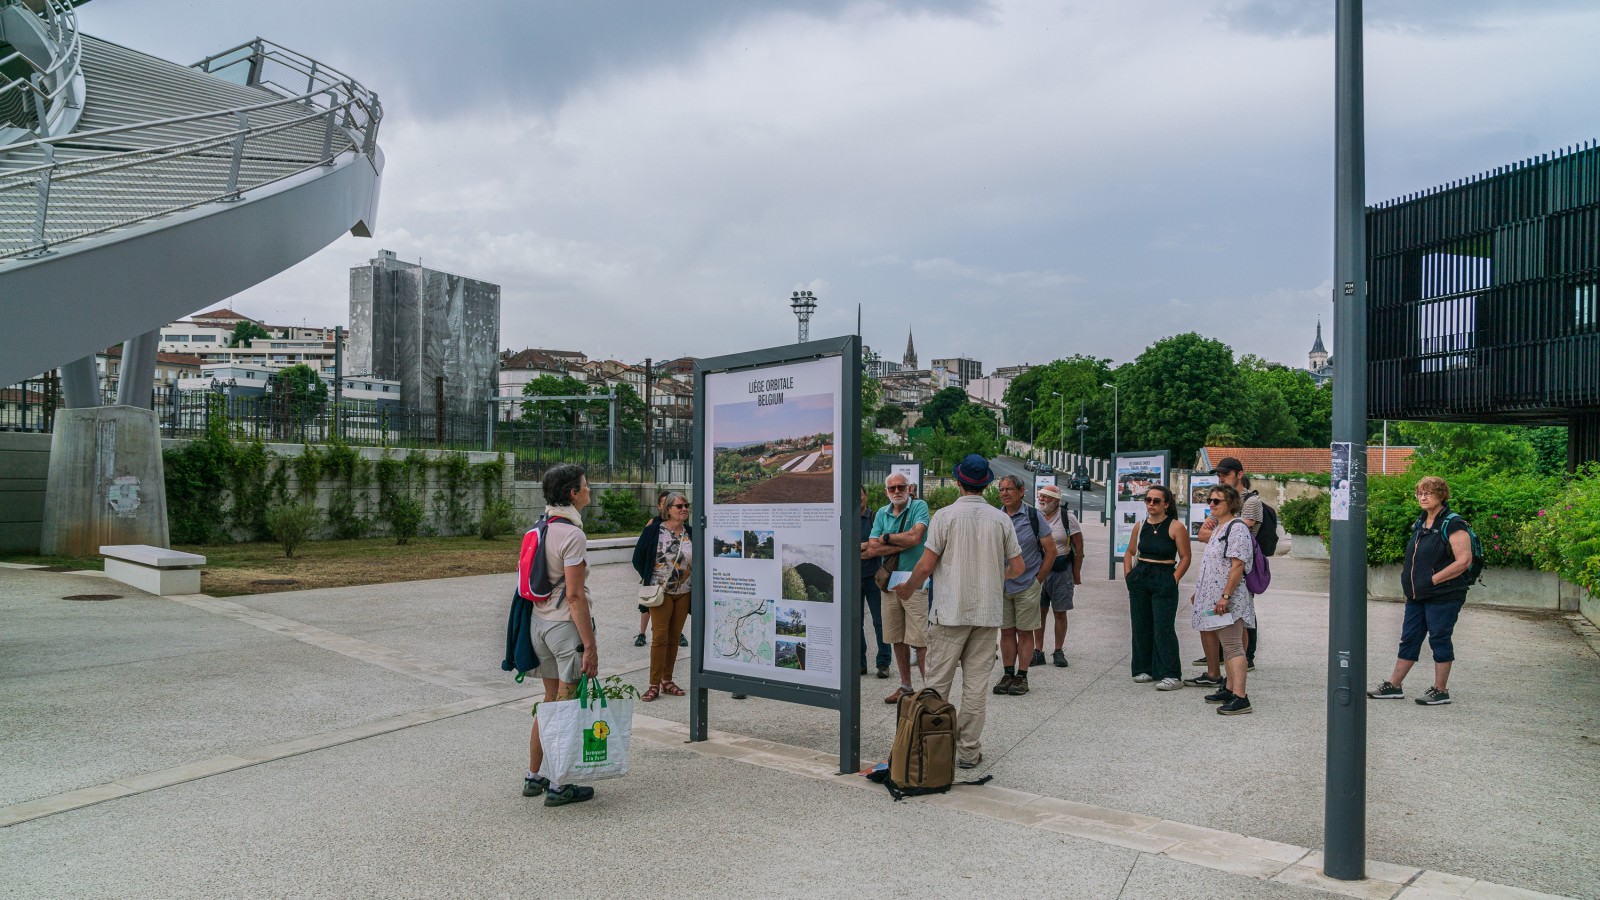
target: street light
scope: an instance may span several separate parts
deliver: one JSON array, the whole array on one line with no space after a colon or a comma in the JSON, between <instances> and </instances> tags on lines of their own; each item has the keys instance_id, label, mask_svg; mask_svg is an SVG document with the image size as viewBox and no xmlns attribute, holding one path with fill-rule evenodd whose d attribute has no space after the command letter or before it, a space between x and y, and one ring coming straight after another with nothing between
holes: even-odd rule
<instances>
[{"instance_id":1,"label":"street light","mask_svg":"<svg viewBox=\"0 0 1600 900\"><path fill-rule=\"evenodd\" d=\"M1060 422L1058 428L1060 432L1059 438L1060 452L1064 454L1064 396L1059 392L1052 391L1052 396L1060 398Z\"/></svg>"},{"instance_id":2,"label":"street light","mask_svg":"<svg viewBox=\"0 0 1600 900\"><path fill-rule=\"evenodd\" d=\"M1120 392L1118 386L1112 383L1103 383L1101 388L1111 388L1114 392L1114 449L1113 456L1115 457L1119 450L1120 411Z\"/></svg>"},{"instance_id":3,"label":"street light","mask_svg":"<svg viewBox=\"0 0 1600 900\"><path fill-rule=\"evenodd\" d=\"M1088 428L1088 420L1086 416L1086 402L1081 401L1080 410L1080 415L1075 421L1075 425L1080 437L1080 450L1078 466L1085 466L1085 435ZM1079 508L1078 515L1081 522L1083 518L1084 490L1085 479L1079 481ZM1073 478L1077 478L1077 474L1075 469Z\"/></svg>"},{"instance_id":4,"label":"street light","mask_svg":"<svg viewBox=\"0 0 1600 900\"><path fill-rule=\"evenodd\" d=\"M811 291L796 291L792 293L791 308L799 320L798 331L798 343L806 343L809 338L809 322L816 308L817 304Z\"/></svg>"},{"instance_id":5,"label":"street light","mask_svg":"<svg viewBox=\"0 0 1600 900\"><path fill-rule=\"evenodd\" d=\"M1036 428L1033 415L1036 410L1036 398L1024 398L1030 405L1029 421L1030 425L1030 438L1029 443L1031 452L1035 439L1035 435Z\"/></svg>"}]
</instances>

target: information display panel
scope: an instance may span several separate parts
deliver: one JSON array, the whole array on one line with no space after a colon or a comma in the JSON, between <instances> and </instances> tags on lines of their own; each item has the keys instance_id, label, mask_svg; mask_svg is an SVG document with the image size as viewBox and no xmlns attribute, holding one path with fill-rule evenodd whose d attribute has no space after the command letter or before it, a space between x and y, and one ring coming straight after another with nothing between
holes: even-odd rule
<instances>
[{"instance_id":1,"label":"information display panel","mask_svg":"<svg viewBox=\"0 0 1600 900\"><path fill-rule=\"evenodd\" d=\"M1170 468L1170 451L1138 451L1114 455L1113 461L1113 477L1108 491L1111 511L1112 577L1132 538L1136 524L1145 514L1144 496L1150 485L1167 485Z\"/></svg>"},{"instance_id":2,"label":"information display panel","mask_svg":"<svg viewBox=\"0 0 1600 900\"><path fill-rule=\"evenodd\" d=\"M919 462L912 461L908 462L891 464L889 468L889 475L899 474L906 478L911 499L920 499L923 465Z\"/></svg>"},{"instance_id":3,"label":"information display panel","mask_svg":"<svg viewBox=\"0 0 1600 900\"><path fill-rule=\"evenodd\" d=\"M1188 523L1191 538L1198 538L1201 526L1209 516L1208 501L1211 488L1220 483L1218 476L1195 474L1189 478Z\"/></svg>"}]
</instances>

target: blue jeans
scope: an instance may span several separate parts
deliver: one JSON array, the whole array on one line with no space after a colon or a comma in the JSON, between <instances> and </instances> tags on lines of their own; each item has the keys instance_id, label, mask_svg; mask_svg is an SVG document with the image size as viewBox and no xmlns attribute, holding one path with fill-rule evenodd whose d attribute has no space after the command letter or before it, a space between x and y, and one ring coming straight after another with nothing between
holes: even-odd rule
<instances>
[{"instance_id":1,"label":"blue jeans","mask_svg":"<svg viewBox=\"0 0 1600 900\"><path fill-rule=\"evenodd\" d=\"M881 593L872 577L861 579L863 597L870 613L877 645L876 664L879 668L889 667L891 661L891 647L883 642L882 609L882 600ZM866 667L866 644L863 640L859 662L860 667Z\"/></svg>"},{"instance_id":2,"label":"blue jeans","mask_svg":"<svg viewBox=\"0 0 1600 900\"><path fill-rule=\"evenodd\" d=\"M1405 611L1398 653L1398 658L1416 662L1419 658L1422 639L1426 633L1435 663L1446 663L1454 661L1452 633L1466 598L1425 602L1407 601Z\"/></svg>"}]
</instances>

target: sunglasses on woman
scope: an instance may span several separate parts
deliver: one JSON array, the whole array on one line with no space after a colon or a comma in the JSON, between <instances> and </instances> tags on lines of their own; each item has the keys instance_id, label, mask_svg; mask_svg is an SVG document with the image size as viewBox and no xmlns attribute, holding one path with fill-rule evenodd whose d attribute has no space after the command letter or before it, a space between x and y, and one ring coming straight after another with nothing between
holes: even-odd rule
<instances>
[{"instance_id":1,"label":"sunglasses on woman","mask_svg":"<svg viewBox=\"0 0 1600 900\"><path fill-rule=\"evenodd\" d=\"M1224 504L1226 502L1222 499L1218 498L1211 498L1206 501L1208 506L1215 506Z\"/></svg>"}]
</instances>

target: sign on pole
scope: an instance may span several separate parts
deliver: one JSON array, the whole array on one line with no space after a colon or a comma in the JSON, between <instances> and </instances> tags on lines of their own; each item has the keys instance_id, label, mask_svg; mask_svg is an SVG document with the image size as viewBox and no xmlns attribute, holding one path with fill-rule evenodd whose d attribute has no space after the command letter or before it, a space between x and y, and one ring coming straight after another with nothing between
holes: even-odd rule
<instances>
[{"instance_id":1,"label":"sign on pole","mask_svg":"<svg viewBox=\"0 0 1600 900\"><path fill-rule=\"evenodd\" d=\"M1113 477L1110 485L1108 506L1111 510L1111 533L1112 553L1109 569L1109 578L1114 579L1117 566L1133 538L1136 524L1145 514L1144 496L1148 488L1153 485L1166 486L1170 469L1170 451L1136 451L1115 454L1113 458Z\"/></svg>"},{"instance_id":2,"label":"sign on pole","mask_svg":"<svg viewBox=\"0 0 1600 900\"><path fill-rule=\"evenodd\" d=\"M1034 478L1034 505L1037 505L1038 490L1047 485L1057 485L1056 475L1040 475L1036 474Z\"/></svg>"},{"instance_id":3,"label":"sign on pole","mask_svg":"<svg viewBox=\"0 0 1600 900\"><path fill-rule=\"evenodd\" d=\"M901 475L907 479L909 497L914 500L919 499L922 479L922 463L913 461L909 462L891 464L889 468L889 475Z\"/></svg>"},{"instance_id":4,"label":"sign on pole","mask_svg":"<svg viewBox=\"0 0 1600 900\"><path fill-rule=\"evenodd\" d=\"M1189 480L1188 515L1187 522L1191 538L1197 538L1201 527L1209 516L1208 501L1211 489L1220 483L1217 476L1209 474L1193 474Z\"/></svg>"},{"instance_id":5,"label":"sign on pole","mask_svg":"<svg viewBox=\"0 0 1600 900\"><path fill-rule=\"evenodd\" d=\"M851 336L703 360L696 364L694 496L698 515L694 546L690 740L705 740L708 726L708 692L718 690L835 709L840 714L840 772L859 769L859 674L856 662L862 640L858 542L860 349L857 337Z\"/></svg>"}]
</instances>

